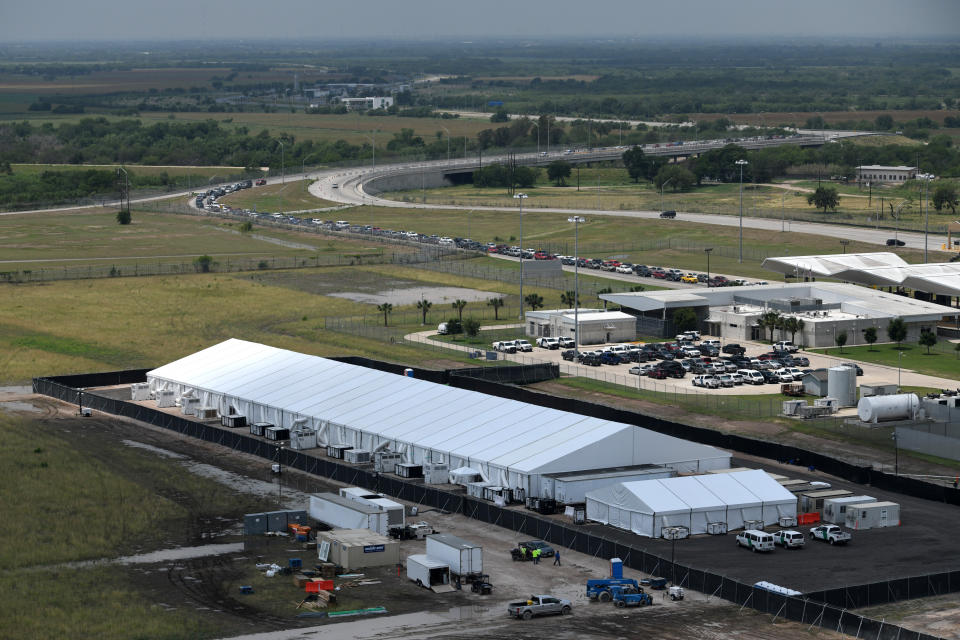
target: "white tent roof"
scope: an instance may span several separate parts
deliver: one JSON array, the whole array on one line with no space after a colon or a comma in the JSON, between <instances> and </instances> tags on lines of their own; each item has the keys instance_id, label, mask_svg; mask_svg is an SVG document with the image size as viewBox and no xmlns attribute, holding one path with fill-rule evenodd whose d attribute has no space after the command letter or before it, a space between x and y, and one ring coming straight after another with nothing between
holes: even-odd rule
<instances>
[{"instance_id":1,"label":"white tent roof","mask_svg":"<svg viewBox=\"0 0 960 640\"><path fill-rule=\"evenodd\" d=\"M724 474L714 474L619 483L587 493L587 499L615 505L622 509L651 514L665 514L704 510L720 506L737 507L764 504L796 503L796 497L762 470L751 470Z\"/></svg>"},{"instance_id":2,"label":"white tent roof","mask_svg":"<svg viewBox=\"0 0 960 640\"><path fill-rule=\"evenodd\" d=\"M337 424L387 439L525 473L544 473L643 464L663 464L700 460L722 460L706 468L728 466L729 454L713 447L697 444L630 425L528 404L245 341L231 339L148 372L148 381L171 383Z\"/></svg>"}]
</instances>

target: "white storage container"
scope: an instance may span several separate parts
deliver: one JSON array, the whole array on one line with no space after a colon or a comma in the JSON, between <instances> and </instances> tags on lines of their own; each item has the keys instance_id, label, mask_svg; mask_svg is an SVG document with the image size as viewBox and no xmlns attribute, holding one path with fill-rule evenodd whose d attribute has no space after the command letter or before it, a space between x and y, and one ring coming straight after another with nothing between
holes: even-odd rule
<instances>
[{"instance_id":1,"label":"white storage container","mask_svg":"<svg viewBox=\"0 0 960 640\"><path fill-rule=\"evenodd\" d=\"M711 535L723 535L727 533L727 522L710 522L712 523L707 523L706 532Z\"/></svg>"},{"instance_id":2,"label":"white storage container","mask_svg":"<svg viewBox=\"0 0 960 640\"><path fill-rule=\"evenodd\" d=\"M428 557L438 560L448 565L452 574L464 577L470 575L479 575L483 573L482 547L450 534L441 533L426 536L426 553Z\"/></svg>"},{"instance_id":3,"label":"white storage container","mask_svg":"<svg viewBox=\"0 0 960 640\"><path fill-rule=\"evenodd\" d=\"M368 529L382 535L388 535L389 530L387 512L380 507L356 502L331 493L313 494L310 498L309 513L310 517L335 529Z\"/></svg>"},{"instance_id":4,"label":"white storage container","mask_svg":"<svg viewBox=\"0 0 960 640\"><path fill-rule=\"evenodd\" d=\"M370 499L374 499L383 497L382 495L366 489L358 487L345 487L339 489L339 495L342 497L359 502L363 502Z\"/></svg>"}]
</instances>

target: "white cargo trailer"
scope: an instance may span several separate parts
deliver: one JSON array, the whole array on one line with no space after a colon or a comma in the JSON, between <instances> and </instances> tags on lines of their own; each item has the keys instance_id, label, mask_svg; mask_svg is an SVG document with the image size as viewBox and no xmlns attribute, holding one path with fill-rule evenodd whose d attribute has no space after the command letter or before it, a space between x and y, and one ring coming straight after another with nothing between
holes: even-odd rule
<instances>
[{"instance_id":1,"label":"white cargo trailer","mask_svg":"<svg viewBox=\"0 0 960 640\"><path fill-rule=\"evenodd\" d=\"M378 497L366 499L368 503L382 508L387 512L388 526L389 528L405 526L405 509L403 505L387 498L380 496L376 496Z\"/></svg>"},{"instance_id":2,"label":"white cargo trailer","mask_svg":"<svg viewBox=\"0 0 960 640\"><path fill-rule=\"evenodd\" d=\"M900 526L900 504L892 502L874 502L862 504L847 505L845 523L848 529L861 530L885 527Z\"/></svg>"},{"instance_id":3,"label":"white cargo trailer","mask_svg":"<svg viewBox=\"0 0 960 640\"><path fill-rule=\"evenodd\" d=\"M407 577L419 586L432 589L436 591L450 591L450 570L449 565L437 559L421 554L407 556Z\"/></svg>"},{"instance_id":4,"label":"white cargo trailer","mask_svg":"<svg viewBox=\"0 0 960 640\"><path fill-rule=\"evenodd\" d=\"M465 578L471 575L479 575L483 574L482 553L482 547L450 534L443 533L426 536L426 552L428 556L448 564L450 568L450 573Z\"/></svg>"},{"instance_id":5,"label":"white cargo trailer","mask_svg":"<svg viewBox=\"0 0 960 640\"><path fill-rule=\"evenodd\" d=\"M388 535L389 529L387 512L379 506L360 503L331 493L311 494L309 510L310 517L335 529L367 529L384 536Z\"/></svg>"},{"instance_id":6,"label":"white cargo trailer","mask_svg":"<svg viewBox=\"0 0 960 640\"><path fill-rule=\"evenodd\" d=\"M369 499L382 498L382 495L366 489L358 487L344 487L339 489L339 495L342 497L360 502Z\"/></svg>"}]
</instances>

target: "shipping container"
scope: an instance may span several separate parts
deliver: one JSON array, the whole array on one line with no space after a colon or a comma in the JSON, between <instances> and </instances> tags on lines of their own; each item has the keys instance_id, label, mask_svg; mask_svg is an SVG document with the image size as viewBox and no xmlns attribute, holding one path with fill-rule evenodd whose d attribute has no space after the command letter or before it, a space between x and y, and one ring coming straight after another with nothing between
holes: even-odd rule
<instances>
[{"instance_id":1,"label":"shipping container","mask_svg":"<svg viewBox=\"0 0 960 640\"><path fill-rule=\"evenodd\" d=\"M426 536L426 553L429 557L446 563L450 569L450 573L464 577L474 575L479 575L483 574L482 547L450 534L441 533Z\"/></svg>"},{"instance_id":2,"label":"shipping container","mask_svg":"<svg viewBox=\"0 0 960 640\"><path fill-rule=\"evenodd\" d=\"M310 517L333 528L340 529L367 529L381 535L388 535L389 529L387 512L379 506L364 504L330 493L311 494L309 511Z\"/></svg>"},{"instance_id":3,"label":"shipping container","mask_svg":"<svg viewBox=\"0 0 960 640\"><path fill-rule=\"evenodd\" d=\"M418 554L407 556L407 577L418 585L427 588L441 587L450 584L450 567L445 563L428 555Z\"/></svg>"},{"instance_id":4,"label":"shipping container","mask_svg":"<svg viewBox=\"0 0 960 640\"><path fill-rule=\"evenodd\" d=\"M900 526L900 504L892 502L873 502L862 504L852 504L846 506L845 524L848 529L861 530L886 527Z\"/></svg>"}]
</instances>

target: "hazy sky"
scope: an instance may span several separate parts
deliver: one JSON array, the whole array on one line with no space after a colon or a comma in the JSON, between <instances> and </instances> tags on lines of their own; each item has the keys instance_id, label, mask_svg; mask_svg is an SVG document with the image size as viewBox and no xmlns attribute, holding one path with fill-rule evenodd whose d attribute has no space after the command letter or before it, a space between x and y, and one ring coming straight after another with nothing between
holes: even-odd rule
<instances>
[{"instance_id":1,"label":"hazy sky","mask_svg":"<svg viewBox=\"0 0 960 640\"><path fill-rule=\"evenodd\" d=\"M848 35L870 37L888 35L910 38L926 36L956 36L960 25L960 0L657 0L471 0L255 0L0 0L0 41L65 40L278 38L351 38L376 37L418 39L501 37L614 36L670 36L783 35L799 37Z\"/></svg>"}]
</instances>

